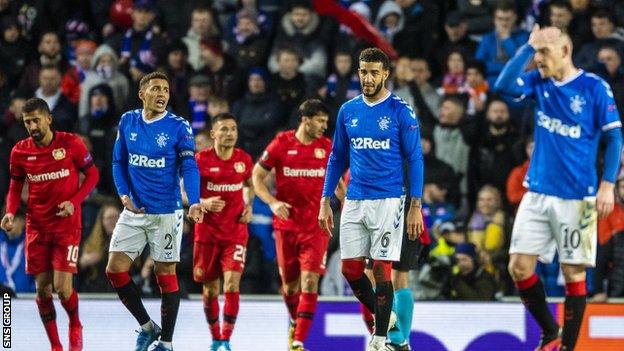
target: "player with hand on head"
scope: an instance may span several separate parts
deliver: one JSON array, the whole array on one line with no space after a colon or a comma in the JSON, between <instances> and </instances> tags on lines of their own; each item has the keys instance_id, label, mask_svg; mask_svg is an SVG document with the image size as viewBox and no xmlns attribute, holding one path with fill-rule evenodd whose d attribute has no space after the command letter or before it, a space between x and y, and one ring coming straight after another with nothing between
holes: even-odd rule
<instances>
[{"instance_id":1,"label":"player with hand on head","mask_svg":"<svg viewBox=\"0 0 624 351\"><path fill-rule=\"evenodd\" d=\"M417 240L423 231L423 221L421 211L421 201L423 182L423 159L420 142L420 130L415 113L407 103L386 89L384 85L389 75L390 62L386 54L376 48L369 48L360 52L358 72L363 94L343 104L338 114L332 150L327 167L327 173L318 218L320 226L328 232L333 226L333 214L328 203L348 160L351 174L340 224L340 245L343 273L358 300L375 316L375 330L367 351L390 350L386 343L387 331L392 325L393 286L391 280L392 262L400 259L403 236L405 196L402 164L407 163L411 199L407 216L407 232L410 240ZM373 274L376 284L375 291L368 277L364 274L365 258L373 259Z\"/></svg>"},{"instance_id":2,"label":"player with hand on head","mask_svg":"<svg viewBox=\"0 0 624 351\"><path fill-rule=\"evenodd\" d=\"M269 205L274 215L276 250L282 284L282 293L291 318L289 345L290 351L302 351L316 310L320 275L325 273L326 252L330 236L321 230L314 220L319 209L319 202L326 170L326 165L332 142L322 135L327 128L329 112L320 100L312 99L303 102L298 109L301 121L297 129L279 133L268 146L253 170L253 182L256 193L263 201ZM263 182L273 168L275 169L277 193L273 196Z\"/></svg>"},{"instance_id":3,"label":"player with hand on head","mask_svg":"<svg viewBox=\"0 0 624 351\"><path fill-rule=\"evenodd\" d=\"M194 260L193 277L196 282L203 284L203 295L204 309L213 339L211 351L231 351L230 340L239 310L239 289L241 277L244 268L248 235L247 223L251 222L254 193L251 178L253 163L251 156L244 151L235 147L238 137L238 129L235 117L229 113L220 113L212 119L211 137L214 141L214 146L196 154L196 159L200 174L200 188L201 204L205 211L202 223L195 224ZM219 322L219 305L218 298L221 287L221 276L223 276L223 287L225 298L222 328Z\"/></svg>"},{"instance_id":4,"label":"player with hand on head","mask_svg":"<svg viewBox=\"0 0 624 351\"><path fill-rule=\"evenodd\" d=\"M180 175L182 175L189 204L188 217L195 222L201 222L203 217L199 195L199 174L195 158L193 133L188 121L166 110L170 96L167 76L159 71L145 75L140 82L139 96L144 108L129 111L123 114L119 122L118 135L113 152L113 178L124 209L116 225L111 239L106 273L122 302L135 318L141 327L136 344L136 351L146 351L150 345L160 337L160 341L153 351L172 351L172 339L180 301L176 269L176 264L179 260L183 226L183 213L180 186ZM155 262L154 268L162 296L161 309L162 329L151 320L141 300L138 289L128 272L134 261L149 243L151 257Z\"/></svg>"},{"instance_id":5,"label":"player with hand on head","mask_svg":"<svg viewBox=\"0 0 624 351\"><path fill-rule=\"evenodd\" d=\"M559 350L572 351L576 344L585 309L587 292L585 266L595 266L597 231L596 218L607 216L614 206L614 184L619 165L622 142L621 123L611 88L599 77L575 67L572 61L572 43L569 36L557 28L535 26L528 41L506 65L497 80L495 90L519 100L531 98L535 101L535 114L534 149L525 181L528 185L529 191L521 201L514 224L511 241L509 271L518 289L523 302L542 328L543 334L537 349L541 351ZM536 259L548 262L552 260L557 250L566 284L565 317L562 333L549 311L543 285L535 273ZM596 164L599 141L605 139L606 146L602 179L598 187ZM525 68L532 57L538 68L525 73Z\"/></svg>"},{"instance_id":6,"label":"player with hand on head","mask_svg":"<svg viewBox=\"0 0 624 351\"><path fill-rule=\"evenodd\" d=\"M36 303L53 351L63 350L59 337L56 322L56 313L51 292L56 291L63 307L67 311L69 318L69 351L81 351L83 346L82 329L78 311L78 296L72 285L73 274L77 273L77 262L82 228L81 203L93 189L99 180L99 173L85 145L79 137L71 133L55 132L50 128L53 118L46 102L38 97L27 100L22 110L23 122L30 137L20 141L11 149L10 162L10 184L6 202L7 208L0 225L3 230L10 231L13 227L14 216L19 207L21 194L24 182L28 182L28 201L26 213L26 272L35 276L36 286ZM79 171L86 176L79 185Z\"/></svg>"}]
</instances>

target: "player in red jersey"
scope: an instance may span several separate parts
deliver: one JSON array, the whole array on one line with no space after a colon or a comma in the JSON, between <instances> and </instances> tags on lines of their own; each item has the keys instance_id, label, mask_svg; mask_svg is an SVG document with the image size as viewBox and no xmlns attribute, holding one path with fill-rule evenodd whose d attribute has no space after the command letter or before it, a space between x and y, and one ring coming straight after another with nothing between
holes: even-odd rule
<instances>
[{"instance_id":1,"label":"player in red jersey","mask_svg":"<svg viewBox=\"0 0 624 351\"><path fill-rule=\"evenodd\" d=\"M319 100L306 100L299 106L301 121L297 129L279 133L269 145L253 170L253 183L257 195L270 206L273 213L277 255L282 283L282 293L290 314L291 320L290 350L304 350L303 345L309 331L316 308L319 278L325 271L326 251L330 235L320 229L315 220L320 206L319 203L324 182L327 160L331 147L331 141L322 135L327 128L329 112ZM273 196L263 181L275 167L277 195Z\"/></svg>"},{"instance_id":2,"label":"player in red jersey","mask_svg":"<svg viewBox=\"0 0 624 351\"><path fill-rule=\"evenodd\" d=\"M200 188L201 204L205 212L203 222L195 225L194 265L193 276L194 280L203 284L203 294L204 310L213 339L211 351L231 350L229 342L239 310L239 288L241 276L244 268L248 233L247 225L252 219L252 206L254 194L251 179L253 164L251 157L244 151L235 147L238 136L237 124L234 116L228 113L221 113L213 118L210 134L214 142L214 147L195 154L200 174ZM219 321L219 310L218 297L220 290L221 276L223 276L225 299L222 330Z\"/></svg>"},{"instance_id":3,"label":"player in red jersey","mask_svg":"<svg viewBox=\"0 0 624 351\"><path fill-rule=\"evenodd\" d=\"M49 128L53 118L46 102L38 97L27 100L23 108L23 121L30 137L19 142L12 149L10 159L10 185L7 197L7 210L0 224L6 232L12 228L14 215L20 204L20 195L25 181L28 182L28 202L26 216L26 273L35 275L36 285L36 303L53 351L63 351L56 324L56 313L52 298L52 290L56 291L69 317L69 351L82 351L82 327L78 312L78 297L72 286L72 275L77 272L78 251L81 235L81 203L95 186L99 178L99 174L86 147L79 137L73 134L61 132L54 132ZM83 182L79 185L79 171L85 174Z\"/></svg>"}]
</instances>

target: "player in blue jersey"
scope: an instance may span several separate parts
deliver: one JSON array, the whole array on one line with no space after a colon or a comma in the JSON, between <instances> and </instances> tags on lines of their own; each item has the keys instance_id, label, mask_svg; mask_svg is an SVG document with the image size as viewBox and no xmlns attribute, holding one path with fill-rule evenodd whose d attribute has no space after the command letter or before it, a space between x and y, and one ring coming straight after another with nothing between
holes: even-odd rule
<instances>
[{"instance_id":1,"label":"player in blue jersey","mask_svg":"<svg viewBox=\"0 0 624 351\"><path fill-rule=\"evenodd\" d=\"M407 217L407 230L410 240L417 240L423 229L421 210L421 200L423 180L423 159L420 144L419 126L415 113L408 104L387 90L384 85L389 75L389 58L378 48L370 48L362 51L359 58L359 74L363 94L343 104L338 114L332 150L328 163L319 216L319 225L329 232L333 226L333 218L330 206L330 199L349 160L351 177L340 222L340 245L343 274L349 283L355 295L368 310L375 314L375 330L367 351L391 350L385 345L388 327L392 325L390 319L393 300L393 289L391 279L392 261L399 261L403 236L405 195L402 163L407 162L411 201ZM377 286L374 291L369 279L364 274L365 258L373 259L373 275Z\"/></svg>"},{"instance_id":2,"label":"player in blue jersey","mask_svg":"<svg viewBox=\"0 0 624 351\"><path fill-rule=\"evenodd\" d=\"M179 261L183 222L183 215L179 176L182 175L190 207L188 216L195 222L200 222L203 216L199 196L199 174L194 155L194 139L191 127L187 121L167 111L166 107L169 100L169 83L166 75L155 72L144 76L140 82L139 96L143 103L143 108L126 112L121 118L113 153L113 178L124 208L111 238L109 258L106 273L121 300L141 326L136 345L136 351L146 351L150 345L160 337L160 343L152 350L165 351L173 350L171 345L180 299L175 265ZM141 253L148 243L150 254L155 262L155 272L162 295L161 310L162 329L153 322L143 306L138 289L127 273L133 262Z\"/></svg>"},{"instance_id":3,"label":"player in blue jersey","mask_svg":"<svg viewBox=\"0 0 624 351\"><path fill-rule=\"evenodd\" d=\"M568 35L553 27L541 29L536 25L530 36L528 44L520 48L514 57L507 64L496 82L495 89L504 94L519 99L532 98L535 102L535 146L525 182L530 190L522 199L513 228L510 250L509 271L519 290L523 302L542 328L543 334L537 350L573 350L580 330L586 303L585 266L594 266L596 257L596 216L604 217L612 210L614 203L614 187L622 141L621 124L612 91L607 83L598 77L575 67L572 62L572 44ZM559 254L559 259L566 283L565 318L561 336L557 324L548 310L543 285L534 272L537 259L548 262L553 259L556 250ZM597 188L596 156L601 138L605 140L606 148L601 182ZM524 73L525 67L533 57L538 69Z\"/></svg>"}]
</instances>

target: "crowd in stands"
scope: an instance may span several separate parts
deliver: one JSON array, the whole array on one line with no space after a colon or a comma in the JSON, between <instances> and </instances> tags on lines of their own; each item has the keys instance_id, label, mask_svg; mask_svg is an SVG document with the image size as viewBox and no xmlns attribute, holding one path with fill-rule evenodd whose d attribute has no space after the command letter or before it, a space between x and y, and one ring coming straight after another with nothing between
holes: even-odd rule
<instances>
[{"instance_id":1,"label":"crowd in stands","mask_svg":"<svg viewBox=\"0 0 624 351\"><path fill-rule=\"evenodd\" d=\"M342 103L360 94L357 54L370 45L351 28L332 17L320 16L312 0L0 0L0 207L8 190L10 149L28 135L21 121L21 107L29 97L43 98L52 110L54 130L79 133L91 152L102 177L83 207L83 235L76 286L79 292L113 292L104 274L112 231L122 209L112 180L111 159L120 114L142 106L137 93L139 80L147 73L160 70L169 76L171 91L169 110L189 120L195 133L197 151L212 146L209 131L211 117L228 110L236 116L239 127L239 146L256 160L277 132L298 126L297 106L307 97L321 98L332 111L327 136L333 135L336 114ZM612 0L478 0L334 0L372 26L398 53L387 87L413 107L420 121L425 170L423 201L425 220L435 242L421 256L422 268L410 274L415 299L491 300L517 294L507 272L509 240L515 211L526 190L522 184L532 152L533 107L507 99L491 90L504 65L526 43L533 24L556 26L570 34L574 44L574 64L603 78L612 88L621 117L624 112L624 2ZM599 222L599 245L597 267L587 270L592 280L589 290L597 301L624 296L624 172L620 172L616 189L616 206L611 216ZM256 198L241 293L275 294L279 287L269 206ZM0 281L5 289L17 293L34 291L33 280L24 274L24 216L22 212L12 233L0 232ZM328 255L328 272L322 281L321 295L351 295L339 271L338 232L336 227ZM193 226L186 222L179 274L183 294L200 292L200 286L192 281ZM145 253L133 268L133 276L147 297L159 294L151 268L153 263ZM537 268L550 296L563 295L563 281L557 262Z\"/></svg>"}]
</instances>

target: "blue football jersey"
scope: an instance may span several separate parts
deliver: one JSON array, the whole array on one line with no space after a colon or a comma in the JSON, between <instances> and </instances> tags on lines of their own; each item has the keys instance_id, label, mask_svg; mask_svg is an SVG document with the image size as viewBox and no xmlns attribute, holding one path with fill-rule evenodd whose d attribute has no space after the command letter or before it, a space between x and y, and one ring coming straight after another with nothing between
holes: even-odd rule
<instances>
[{"instance_id":1,"label":"blue football jersey","mask_svg":"<svg viewBox=\"0 0 624 351\"><path fill-rule=\"evenodd\" d=\"M415 113L407 103L392 93L388 93L387 97L373 104L368 103L361 95L343 104L338 114L332 150L328 163L323 195L328 197L332 195L348 159L351 174L346 197L352 200L378 199L402 197L405 193L403 169L404 161L408 163L408 173L411 181L410 196L420 198L422 194L423 159L420 142L420 131Z\"/></svg>"},{"instance_id":2,"label":"blue football jersey","mask_svg":"<svg viewBox=\"0 0 624 351\"><path fill-rule=\"evenodd\" d=\"M619 115L610 86L598 76L581 70L574 76L562 82L542 78L536 69L524 74L515 81L523 93L520 99L533 98L536 103L535 110L535 146L525 181L530 191L555 196L566 199L581 199L587 196L594 196L597 190L597 177L596 160L599 143L602 133L611 129L621 127Z\"/></svg>"},{"instance_id":3,"label":"blue football jersey","mask_svg":"<svg viewBox=\"0 0 624 351\"><path fill-rule=\"evenodd\" d=\"M158 214L171 213L182 207L180 184L183 162L193 163L198 179L199 177L194 157L194 139L191 127L188 121L169 112L149 121L143 118L141 108L123 113L119 125L118 136L114 146L113 157L113 176L119 195L129 195L138 208L144 207L147 214ZM186 184L190 203L192 193L199 192L199 188L190 192Z\"/></svg>"}]
</instances>

